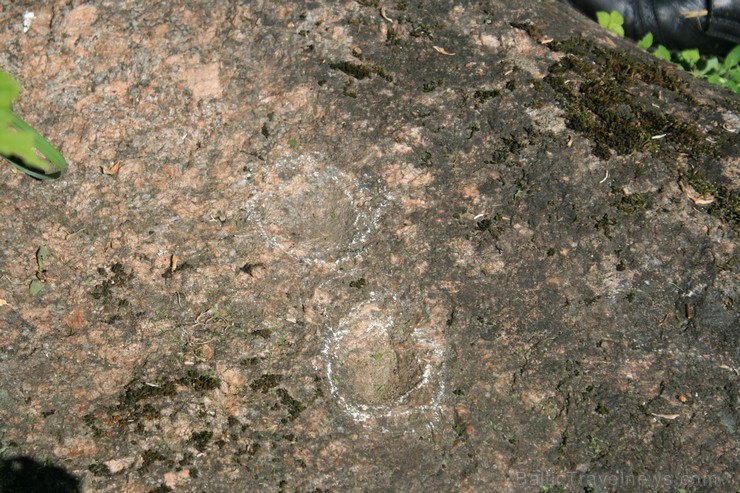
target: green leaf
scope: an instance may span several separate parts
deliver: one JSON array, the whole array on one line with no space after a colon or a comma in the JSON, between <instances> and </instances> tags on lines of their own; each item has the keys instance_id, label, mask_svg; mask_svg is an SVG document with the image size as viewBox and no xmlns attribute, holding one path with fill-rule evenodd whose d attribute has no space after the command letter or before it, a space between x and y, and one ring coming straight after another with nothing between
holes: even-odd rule
<instances>
[{"instance_id":1,"label":"green leaf","mask_svg":"<svg viewBox=\"0 0 740 493\"><path fill-rule=\"evenodd\" d=\"M43 170L51 169L51 165L40 158L36 153L34 149L34 134L32 133L13 130L0 129L0 155L19 158L29 165L36 168Z\"/></svg>"},{"instance_id":2,"label":"green leaf","mask_svg":"<svg viewBox=\"0 0 740 493\"><path fill-rule=\"evenodd\" d=\"M0 69L0 109L5 110L9 110L11 107L13 102L19 93L20 87L18 83L8 74Z\"/></svg>"},{"instance_id":3,"label":"green leaf","mask_svg":"<svg viewBox=\"0 0 740 493\"><path fill-rule=\"evenodd\" d=\"M0 69L0 155L18 169L31 176L38 179L53 179L59 177L66 167L66 162L60 153L28 124L12 112L12 102L18 94L20 85L8 74Z\"/></svg>"},{"instance_id":4,"label":"green leaf","mask_svg":"<svg viewBox=\"0 0 740 493\"><path fill-rule=\"evenodd\" d=\"M602 11L596 12L597 20L600 25L606 29L613 32L621 37L624 37L624 31L623 27L624 19L620 13L616 11L612 11L609 13Z\"/></svg>"},{"instance_id":5,"label":"green leaf","mask_svg":"<svg viewBox=\"0 0 740 493\"><path fill-rule=\"evenodd\" d=\"M707 79L708 82L712 84L719 85L723 85L725 81L725 79L724 79L717 74L711 74Z\"/></svg>"},{"instance_id":6,"label":"green leaf","mask_svg":"<svg viewBox=\"0 0 740 493\"><path fill-rule=\"evenodd\" d=\"M37 279L33 279L35 280L32 280L29 286L29 292L32 296L36 296L39 294L43 287L43 283L39 280Z\"/></svg>"},{"instance_id":7,"label":"green leaf","mask_svg":"<svg viewBox=\"0 0 740 493\"><path fill-rule=\"evenodd\" d=\"M731 71L729 75L732 80L738 83L740 83L740 67L737 67Z\"/></svg>"},{"instance_id":8,"label":"green leaf","mask_svg":"<svg viewBox=\"0 0 740 493\"><path fill-rule=\"evenodd\" d=\"M662 45L658 45L654 53L655 56L666 61L671 61L671 54L669 50L664 46Z\"/></svg>"},{"instance_id":9,"label":"green leaf","mask_svg":"<svg viewBox=\"0 0 740 493\"><path fill-rule=\"evenodd\" d=\"M638 43L638 47L646 50L649 49L652 45L653 41L653 37L652 33L648 32Z\"/></svg>"},{"instance_id":10,"label":"green leaf","mask_svg":"<svg viewBox=\"0 0 740 493\"><path fill-rule=\"evenodd\" d=\"M687 64L692 68L700 59L700 54L698 49L687 49L689 50L684 50L679 53L679 59Z\"/></svg>"},{"instance_id":11,"label":"green leaf","mask_svg":"<svg viewBox=\"0 0 740 493\"><path fill-rule=\"evenodd\" d=\"M12 121L12 117L13 113L11 111L7 110L0 109L0 131L2 131L8 127L9 127Z\"/></svg>"},{"instance_id":12,"label":"green leaf","mask_svg":"<svg viewBox=\"0 0 740 493\"><path fill-rule=\"evenodd\" d=\"M611 19L610 14L604 11L598 11L597 13L596 11L597 20L600 26L608 30L610 22Z\"/></svg>"},{"instance_id":13,"label":"green leaf","mask_svg":"<svg viewBox=\"0 0 740 493\"><path fill-rule=\"evenodd\" d=\"M29 125L11 111L0 111L0 122L4 122L5 126L0 126L0 156L4 157L20 170L33 177L42 180L58 178L66 167L66 162L61 154L47 141Z\"/></svg>"},{"instance_id":14,"label":"green leaf","mask_svg":"<svg viewBox=\"0 0 740 493\"><path fill-rule=\"evenodd\" d=\"M724 60L723 67L727 70L731 70L740 64L740 45L736 45L726 56Z\"/></svg>"},{"instance_id":15,"label":"green leaf","mask_svg":"<svg viewBox=\"0 0 740 493\"><path fill-rule=\"evenodd\" d=\"M723 84L723 86L731 90L736 94L740 94L740 85L730 79Z\"/></svg>"},{"instance_id":16,"label":"green leaf","mask_svg":"<svg viewBox=\"0 0 740 493\"><path fill-rule=\"evenodd\" d=\"M612 11L610 14L610 30L611 30L621 37L625 35L623 27L624 19L620 13L616 11Z\"/></svg>"},{"instance_id":17,"label":"green leaf","mask_svg":"<svg viewBox=\"0 0 740 493\"><path fill-rule=\"evenodd\" d=\"M703 61L703 63L697 65L695 72L700 76L705 76L709 74L718 72L720 65L719 60L715 57L708 59Z\"/></svg>"},{"instance_id":18,"label":"green leaf","mask_svg":"<svg viewBox=\"0 0 740 493\"><path fill-rule=\"evenodd\" d=\"M45 246L40 246L36 253L36 257L37 261L38 271L44 271L44 264L50 253L48 248Z\"/></svg>"}]
</instances>

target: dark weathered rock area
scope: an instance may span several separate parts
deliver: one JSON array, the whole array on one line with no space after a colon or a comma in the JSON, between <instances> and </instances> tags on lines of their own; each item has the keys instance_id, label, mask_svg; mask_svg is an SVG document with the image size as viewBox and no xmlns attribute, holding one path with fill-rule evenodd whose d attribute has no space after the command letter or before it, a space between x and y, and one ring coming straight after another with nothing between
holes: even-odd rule
<instances>
[{"instance_id":1,"label":"dark weathered rock area","mask_svg":"<svg viewBox=\"0 0 740 493\"><path fill-rule=\"evenodd\" d=\"M555 2L439 1L177 1L15 2L0 3L0 65L23 85L15 111L58 146L69 162L68 173L54 182L36 182L5 165L0 171L0 491L58 483L60 491L133 492L501 491L736 491L738 484L738 200L740 107L737 95L686 76ZM51 252L41 267L35 255L42 245ZM37 297L27 289L34 278L44 283Z\"/></svg>"}]
</instances>

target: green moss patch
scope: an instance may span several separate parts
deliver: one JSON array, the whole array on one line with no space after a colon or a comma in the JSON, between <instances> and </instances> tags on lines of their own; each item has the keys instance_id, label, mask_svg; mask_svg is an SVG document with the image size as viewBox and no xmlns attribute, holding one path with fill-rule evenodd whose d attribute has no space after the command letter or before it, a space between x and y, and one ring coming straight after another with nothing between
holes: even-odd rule
<instances>
[{"instance_id":1,"label":"green moss patch","mask_svg":"<svg viewBox=\"0 0 740 493\"><path fill-rule=\"evenodd\" d=\"M674 155L679 152L694 157L713 152L713 148L697 125L672 114L668 114L651 104L659 99L663 90L668 90L688 104L696 104L695 99L687 92L685 83L656 62L651 64L629 57L623 52L600 47L587 40L571 40L553 44L553 49L567 55L549 67L549 74L545 79L565 107L566 126L593 141L593 154L600 158L609 159L613 150L619 155L627 155L637 152L650 152L657 155Z\"/></svg>"},{"instance_id":2,"label":"green moss patch","mask_svg":"<svg viewBox=\"0 0 740 493\"><path fill-rule=\"evenodd\" d=\"M699 195L713 197L714 201L709 205L707 210L711 214L718 216L722 220L736 224L740 224L740 196L732 189L726 186L716 184L710 181L700 172L696 171L683 178Z\"/></svg>"},{"instance_id":3,"label":"green moss patch","mask_svg":"<svg viewBox=\"0 0 740 493\"><path fill-rule=\"evenodd\" d=\"M201 452L205 450L208 444L213 437L213 433L208 430L197 432L192 432L192 433L187 443L191 443L197 450Z\"/></svg>"},{"instance_id":4,"label":"green moss patch","mask_svg":"<svg viewBox=\"0 0 740 493\"><path fill-rule=\"evenodd\" d=\"M298 417L299 414L306 409L305 405L301 402L290 395L287 390L280 388L275 391L280 399L281 404L287 408L290 419L292 420Z\"/></svg>"},{"instance_id":5,"label":"green moss patch","mask_svg":"<svg viewBox=\"0 0 740 493\"><path fill-rule=\"evenodd\" d=\"M276 374L265 374L260 377L250 384L251 389L256 392L267 393L271 389L277 386L281 383L282 379L282 375Z\"/></svg>"},{"instance_id":6,"label":"green moss patch","mask_svg":"<svg viewBox=\"0 0 740 493\"><path fill-rule=\"evenodd\" d=\"M384 79L390 82L394 79L392 76L386 72L382 66L376 64L370 65L345 61L331 62L328 66L334 70L338 70L358 80L369 78L374 75L378 75Z\"/></svg>"},{"instance_id":7,"label":"green moss patch","mask_svg":"<svg viewBox=\"0 0 740 493\"><path fill-rule=\"evenodd\" d=\"M220 381L217 377L210 373L201 371L194 369L189 369L184 377L179 380L179 383L190 387L194 390L200 392L204 392L216 389L220 387Z\"/></svg>"}]
</instances>

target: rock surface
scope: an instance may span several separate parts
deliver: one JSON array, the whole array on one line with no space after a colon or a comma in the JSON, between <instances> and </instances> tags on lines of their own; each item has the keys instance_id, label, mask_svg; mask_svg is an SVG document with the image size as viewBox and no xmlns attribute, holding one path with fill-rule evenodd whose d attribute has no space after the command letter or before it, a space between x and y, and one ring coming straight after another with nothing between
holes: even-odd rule
<instances>
[{"instance_id":1,"label":"rock surface","mask_svg":"<svg viewBox=\"0 0 740 493\"><path fill-rule=\"evenodd\" d=\"M556 3L526 1L140 2L13 2L0 4L0 63L24 88L14 110L60 148L71 166L58 182L35 182L7 166L0 167L0 375L0 491L55 481L61 491L132 492L197 491L677 491L733 491L737 489L738 345L738 97L688 78ZM35 298L27 289L33 278L44 284ZM43 245L51 254L40 266L35 254ZM55 465L39 474L31 462Z\"/></svg>"}]
</instances>

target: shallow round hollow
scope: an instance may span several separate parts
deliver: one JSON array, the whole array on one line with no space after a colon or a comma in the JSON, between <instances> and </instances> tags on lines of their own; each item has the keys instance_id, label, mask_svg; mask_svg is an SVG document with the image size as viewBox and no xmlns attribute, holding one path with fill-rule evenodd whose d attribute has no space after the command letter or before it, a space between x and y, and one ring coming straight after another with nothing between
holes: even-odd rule
<instances>
[{"instance_id":1,"label":"shallow round hollow","mask_svg":"<svg viewBox=\"0 0 740 493\"><path fill-rule=\"evenodd\" d=\"M331 165L321 165L308 155L293 159L279 161L268 173L261 190L250 199L250 207L263 235L270 244L296 258L308 263L320 261L338 263L359 256L362 252L363 245L377 218L378 208L371 205L367 192L353 177Z\"/></svg>"},{"instance_id":2,"label":"shallow round hollow","mask_svg":"<svg viewBox=\"0 0 740 493\"><path fill-rule=\"evenodd\" d=\"M371 405L390 404L401 398L418 386L422 379L423 370L416 345L406 336L395 332L392 321L377 320L375 313L363 313L377 311L376 307L368 305L351 321L347 324L346 332L338 338L334 353L335 358L338 363L335 372L335 378L339 391L358 404Z\"/></svg>"},{"instance_id":3,"label":"shallow round hollow","mask_svg":"<svg viewBox=\"0 0 740 493\"><path fill-rule=\"evenodd\" d=\"M402 417L415 412L427 412L438 406L443 390L440 371L443 365L443 349L442 336L435 323L428 318L415 316L404 304L393 298L374 298L353 307L347 315L340 320L337 326L329 331L324 350L331 392L336 401L357 421L366 421L372 418Z\"/></svg>"}]
</instances>

